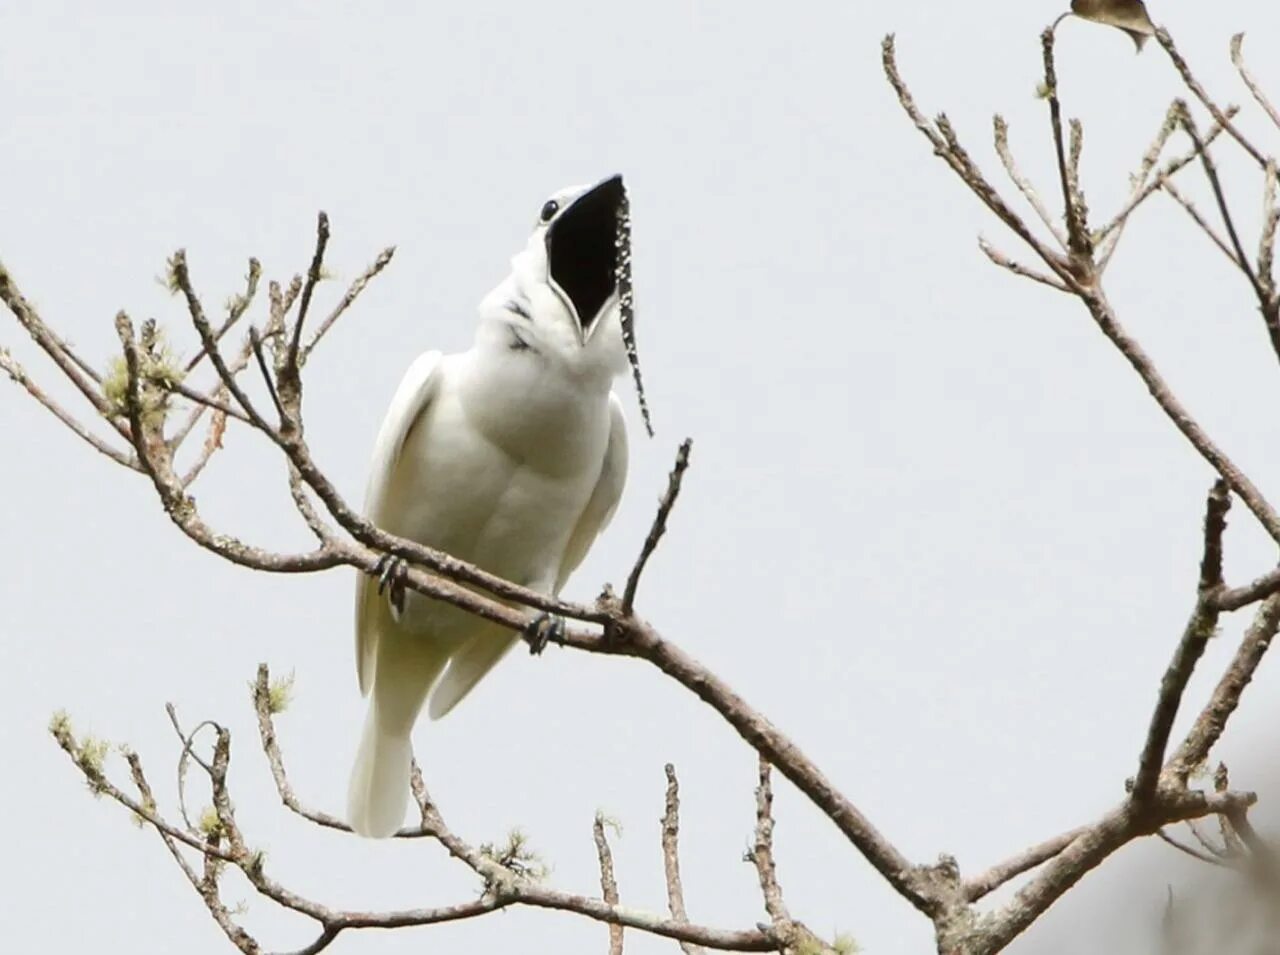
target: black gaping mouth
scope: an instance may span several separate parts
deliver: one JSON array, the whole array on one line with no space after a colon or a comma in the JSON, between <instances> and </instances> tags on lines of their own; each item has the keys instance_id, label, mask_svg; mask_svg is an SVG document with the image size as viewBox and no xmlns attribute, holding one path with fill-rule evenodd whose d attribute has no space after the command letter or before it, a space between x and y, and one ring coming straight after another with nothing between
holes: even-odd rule
<instances>
[{"instance_id":1,"label":"black gaping mouth","mask_svg":"<svg viewBox=\"0 0 1280 955\"><path fill-rule=\"evenodd\" d=\"M619 216L626 199L622 176L616 175L595 186L572 203L548 228L546 240L550 279L572 304L584 338L588 335L606 302L617 288Z\"/></svg>"}]
</instances>

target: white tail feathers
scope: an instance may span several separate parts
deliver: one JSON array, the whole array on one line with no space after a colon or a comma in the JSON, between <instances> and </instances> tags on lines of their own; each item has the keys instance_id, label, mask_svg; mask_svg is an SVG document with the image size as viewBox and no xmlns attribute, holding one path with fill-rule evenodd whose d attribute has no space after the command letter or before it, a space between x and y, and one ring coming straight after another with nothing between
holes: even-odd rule
<instances>
[{"instance_id":1,"label":"white tail feathers","mask_svg":"<svg viewBox=\"0 0 1280 955\"><path fill-rule=\"evenodd\" d=\"M518 641L517 635L504 633L496 628L489 628L469 640L451 657L448 668L432 689L428 705L428 715L433 721L448 714L478 683Z\"/></svg>"},{"instance_id":2,"label":"white tail feathers","mask_svg":"<svg viewBox=\"0 0 1280 955\"><path fill-rule=\"evenodd\" d=\"M412 748L408 732L397 732L387 727L377 716L378 707L371 701L350 781L348 796L348 821L357 834L367 837L385 838L394 834L402 825L408 803Z\"/></svg>"}]
</instances>

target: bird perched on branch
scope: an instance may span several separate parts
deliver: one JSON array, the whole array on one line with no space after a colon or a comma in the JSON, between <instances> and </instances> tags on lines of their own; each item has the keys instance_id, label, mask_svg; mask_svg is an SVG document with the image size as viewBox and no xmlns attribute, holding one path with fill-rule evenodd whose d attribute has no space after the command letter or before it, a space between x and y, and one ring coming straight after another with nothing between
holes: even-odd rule
<instances>
[{"instance_id":1,"label":"bird perched on branch","mask_svg":"<svg viewBox=\"0 0 1280 955\"><path fill-rule=\"evenodd\" d=\"M556 595L614 513L625 483L628 449L623 412L611 382L631 364L647 429L649 424L636 354L631 302L629 210L622 178L617 175L593 185L562 189L543 204L528 244L512 260L512 273L479 303L480 322L472 349L458 354L425 353L413 362L395 393L376 440L365 506L366 517L383 530L440 550L542 594ZM404 564L388 560L378 578L361 575L356 592L356 660L360 690L371 697L350 783L348 813L351 826L362 835L385 838L400 828L407 804L412 753L410 734L424 704L433 720L449 713L512 647L521 635L441 601L405 590L396 582ZM532 612L525 633L535 647L563 633L562 619Z\"/></svg>"}]
</instances>

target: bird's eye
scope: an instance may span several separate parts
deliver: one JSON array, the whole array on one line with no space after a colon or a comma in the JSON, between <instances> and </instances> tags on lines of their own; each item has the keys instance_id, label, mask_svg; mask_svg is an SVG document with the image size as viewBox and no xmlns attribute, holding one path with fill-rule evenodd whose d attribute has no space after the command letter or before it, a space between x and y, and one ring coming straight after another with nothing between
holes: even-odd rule
<instances>
[{"instance_id":1,"label":"bird's eye","mask_svg":"<svg viewBox=\"0 0 1280 955\"><path fill-rule=\"evenodd\" d=\"M559 211L559 203L553 199L547 201L543 206L540 213L540 221L544 223L549 222L554 215Z\"/></svg>"}]
</instances>

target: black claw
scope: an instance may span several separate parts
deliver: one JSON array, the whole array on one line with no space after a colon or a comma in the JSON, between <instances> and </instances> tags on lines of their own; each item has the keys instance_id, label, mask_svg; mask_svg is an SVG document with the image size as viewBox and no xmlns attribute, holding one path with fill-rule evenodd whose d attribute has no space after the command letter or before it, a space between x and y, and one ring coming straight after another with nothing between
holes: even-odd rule
<instances>
[{"instance_id":1,"label":"black claw","mask_svg":"<svg viewBox=\"0 0 1280 955\"><path fill-rule=\"evenodd\" d=\"M548 644L552 642L563 645L565 639L566 625L564 618L544 612L533 619L522 631L522 638L528 643L531 655L540 655Z\"/></svg>"},{"instance_id":2,"label":"black claw","mask_svg":"<svg viewBox=\"0 0 1280 955\"><path fill-rule=\"evenodd\" d=\"M403 613L405 602L405 592L404 579L407 572L407 562L391 554L384 554L379 560L375 568L375 572L378 580L378 592L380 596L387 591L392 605L398 613Z\"/></svg>"}]
</instances>

